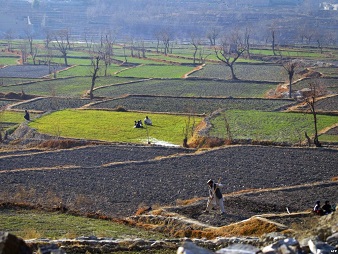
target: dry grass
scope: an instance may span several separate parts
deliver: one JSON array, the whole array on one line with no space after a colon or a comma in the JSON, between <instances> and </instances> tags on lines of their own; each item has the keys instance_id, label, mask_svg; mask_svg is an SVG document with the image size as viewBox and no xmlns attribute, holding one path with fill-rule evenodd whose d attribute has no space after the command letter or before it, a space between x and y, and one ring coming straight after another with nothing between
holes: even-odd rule
<instances>
[{"instance_id":1,"label":"dry grass","mask_svg":"<svg viewBox=\"0 0 338 254\"><path fill-rule=\"evenodd\" d=\"M52 140L48 140L43 142L38 145L39 148L60 149L67 149L75 147L88 145L88 143L86 142L74 140L62 140L54 139Z\"/></svg>"},{"instance_id":2,"label":"dry grass","mask_svg":"<svg viewBox=\"0 0 338 254\"><path fill-rule=\"evenodd\" d=\"M192 204L203 199L204 198L200 198L194 197L196 198L186 200L178 199L176 201L176 205L180 206L184 206Z\"/></svg>"},{"instance_id":3,"label":"dry grass","mask_svg":"<svg viewBox=\"0 0 338 254\"><path fill-rule=\"evenodd\" d=\"M260 220L256 218L252 218L248 220L247 221L222 227L216 231L218 234L225 235L232 235L251 236L261 236L262 234L279 231L277 226L275 224Z\"/></svg>"},{"instance_id":4,"label":"dry grass","mask_svg":"<svg viewBox=\"0 0 338 254\"><path fill-rule=\"evenodd\" d=\"M152 213L154 215L162 215L164 211L161 209L155 209L157 210L153 210Z\"/></svg>"},{"instance_id":5,"label":"dry grass","mask_svg":"<svg viewBox=\"0 0 338 254\"><path fill-rule=\"evenodd\" d=\"M335 182L338 181L338 176L334 176L336 177L332 177L331 180L331 181Z\"/></svg>"},{"instance_id":6,"label":"dry grass","mask_svg":"<svg viewBox=\"0 0 338 254\"><path fill-rule=\"evenodd\" d=\"M188 146L191 148L212 148L221 146L226 145L230 145L231 143L231 141L230 140L222 139L214 137L195 137L190 140L189 139Z\"/></svg>"},{"instance_id":7,"label":"dry grass","mask_svg":"<svg viewBox=\"0 0 338 254\"><path fill-rule=\"evenodd\" d=\"M260 220L256 218L252 218L247 221L229 225L215 229L214 228L210 229L210 228L204 230L200 230L182 229L175 232L172 232L174 237L185 237L202 238L213 239L217 237L243 236L260 236L266 233L280 231L276 225L271 223Z\"/></svg>"},{"instance_id":8,"label":"dry grass","mask_svg":"<svg viewBox=\"0 0 338 254\"><path fill-rule=\"evenodd\" d=\"M41 238L42 235L44 235L36 230L37 229L27 228L29 229L24 229L22 234L22 238L25 239L34 239Z\"/></svg>"},{"instance_id":9,"label":"dry grass","mask_svg":"<svg viewBox=\"0 0 338 254\"><path fill-rule=\"evenodd\" d=\"M147 206L141 206L143 207L139 207L135 214L137 216L144 214L149 211L149 207Z\"/></svg>"}]
</instances>

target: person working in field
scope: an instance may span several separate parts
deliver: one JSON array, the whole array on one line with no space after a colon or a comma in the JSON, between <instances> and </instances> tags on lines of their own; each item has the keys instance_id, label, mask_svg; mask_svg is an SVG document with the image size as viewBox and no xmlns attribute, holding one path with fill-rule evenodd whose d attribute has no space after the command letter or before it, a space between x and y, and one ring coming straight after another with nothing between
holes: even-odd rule
<instances>
[{"instance_id":1,"label":"person working in field","mask_svg":"<svg viewBox=\"0 0 338 254\"><path fill-rule=\"evenodd\" d=\"M24 118L28 121L30 121L30 115L28 111L26 109L25 112Z\"/></svg>"},{"instance_id":2,"label":"person working in field","mask_svg":"<svg viewBox=\"0 0 338 254\"><path fill-rule=\"evenodd\" d=\"M220 189L220 188L224 186L220 183L214 183L214 181L210 179L207 183L209 187L209 196L206 210L203 212L208 213L209 213L212 208L216 206L219 206L221 213L221 215L224 215L225 213L224 205L223 200L223 196Z\"/></svg>"},{"instance_id":3,"label":"person working in field","mask_svg":"<svg viewBox=\"0 0 338 254\"><path fill-rule=\"evenodd\" d=\"M147 115L144 120L144 124L148 125L152 125L152 121L151 120Z\"/></svg>"},{"instance_id":4,"label":"person working in field","mask_svg":"<svg viewBox=\"0 0 338 254\"><path fill-rule=\"evenodd\" d=\"M323 213L326 215L332 213L334 210L335 209L331 206L330 201L326 200L328 201L325 201L325 203L322 207Z\"/></svg>"},{"instance_id":5,"label":"person working in field","mask_svg":"<svg viewBox=\"0 0 338 254\"><path fill-rule=\"evenodd\" d=\"M316 202L316 203L313 209L313 212L318 215L324 215L323 209L321 208L321 204L319 200L317 201Z\"/></svg>"}]
</instances>

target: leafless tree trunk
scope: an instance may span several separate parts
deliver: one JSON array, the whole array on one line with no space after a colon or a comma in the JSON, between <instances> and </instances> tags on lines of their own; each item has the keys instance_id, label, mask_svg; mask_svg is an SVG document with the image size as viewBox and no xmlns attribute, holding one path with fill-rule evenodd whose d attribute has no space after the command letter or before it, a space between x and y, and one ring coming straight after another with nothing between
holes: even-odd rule
<instances>
[{"instance_id":1,"label":"leafless tree trunk","mask_svg":"<svg viewBox=\"0 0 338 254\"><path fill-rule=\"evenodd\" d=\"M48 48L47 50L47 54L45 56L45 62L47 63L49 70L49 74L51 74L52 73L51 64L53 56L53 54L52 50Z\"/></svg>"},{"instance_id":2,"label":"leafless tree trunk","mask_svg":"<svg viewBox=\"0 0 338 254\"><path fill-rule=\"evenodd\" d=\"M275 30L273 30L271 31L272 35L272 50L274 55L276 55L275 48Z\"/></svg>"},{"instance_id":3,"label":"leafless tree trunk","mask_svg":"<svg viewBox=\"0 0 338 254\"><path fill-rule=\"evenodd\" d=\"M201 43L201 41L199 37L198 39L196 35L192 33L190 36L190 42L193 46L194 47L193 60L193 64L196 64L196 57L198 50L198 48Z\"/></svg>"},{"instance_id":4,"label":"leafless tree trunk","mask_svg":"<svg viewBox=\"0 0 338 254\"><path fill-rule=\"evenodd\" d=\"M271 44L272 50L274 55L278 55L276 53L276 39L277 25L274 21L269 27L269 29L271 36L272 41Z\"/></svg>"},{"instance_id":5,"label":"leafless tree trunk","mask_svg":"<svg viewBox=\"0 0 338 254\"><path fill-rule=\"evenodd\" d=\"M201 49L200 47L199 54L199 62L200 64L204 64L206 61L207 57L211 55L211 53L207 54L205 54L203 46Z\"/></svg>"},{"instance_id":6,"label":"leafless tree trunk","mask_svg":"<svg viewBox=\"0 0 338 254\"><path fill-rule=\"evenodd\" d=\"M27 49L25 44L22 44L20 47L21 54L21 58L22 64L25 64L27 61Z\"/></svg>"},{"instance_id":7,"label":"leafless tree trunk","mask_svg":"<svg viewBox=\"0 0 338 254\"><path fill-rule=\"evenodd\" d=\"M58 49L61 53L64 59L64 62L66 66L68 66L67 55L70 48L70 38L69 40L70 35L69 30L62 30L57 33L56 32L55 38L56 44L54 44L54 48Z\"/></svg>"},{"instance_id":8,"label":"leafless tree trunk","mask_svg":"<svg viewBox=\"0 0 338 254\"><path fill-rule=\"evenodd\" d=\"M295 73L298 68L301 67L301 63L299 60L295 59L290 59L288 60L283 58L281 51L279 51L279 55L281 58L281 63L283 67L286 71L288 75L289 87L289 98L292 98L292 84L294 76Z\"/></svg>"},{"instance_id":9,"label":"leafless tree trunk","mask_svg":"<svg viewBox=\"0 0 338 254\"><path fill-rule=\"evenodd\" d=\"M170 42L171 38L170 34L166 31L163 31L161 34L162 44L163 42L164 48L164 54L167 55L170 51Z\"/></svg>"},{"instance_id":10,"label":"leafless tree trunk","mask_svg":"<svg viewBox=\"0 0 338 254\"><path fill-rule=\"evenodd\" d=\"M31 54L34 66L36 63L36 58L38 54L38 49L39 48L35 47L32 52Z\"/></svg>"},{"instance_id":11,"label":"leafless tree trunk","mask_svg":"<svg viewBox=\"0 0 338 254\"><path fill-rule=\"evenodd\" d=\"M7 30L5 34L5 38L7 42L7 50L10 51L12 50L12 41L14 36L14 32L10 29L11 30Z\"/></svg>"},{"instance_id":12,"label":"leafless tree trunk","mask_svg":"<svg viewBox=\"0 0 338 254\"><path fill-rule=\"evenodd\" d=\"M283 68L287 71L289 84L289 98L292 98L292 84L294 75L296 70L299 67L300 63L294 60L292 61L293 60L286 62L282 63Z\"/></svg>"},{"instance_id":13,"label":"leafless tree trunk","mask_svg":"<svg viewBox=\"0 0 338 254\"><path fill-rule=\"evenodd\" d=\"M232 134L231 132L229 123L226 117L226 115L224 112L223 116L224 124L226 131L226 144L229 144L229 146L232 142Z\"/></svg>"},{"instance_id":14,"label":"leafless tree trunk","mask_svg":"<svg viewBox=\"0 0 338 254\"><path fill-rule=\"evenodd\" d=\"M91 85L89 93L90 99L94 99L94 95L93 93L95 85L96 80L98 77L99 76L100 62L102 58L101 52L99 51L97 52L95 52L91 60L92 72L91 81Z\"/></svg>"},{"instance_id":15,"label":"leafless tree trunk","mask_svg":"<svg viewBox=\"0 0 338 254\"><path fill-rule=\"evenodd\" d=\"M318 129L317 124L318 122L316 108L315 102L316 104L316 100L321 94L322 96L323 89L320 87L318 82L311 82L309 85L311 91L309 96L305 99L305 101L307 104L312 115L313 115L314 131L314 143L316 147L320 147L322 146L318 138Z\"/></svg>"},{"instance_id":16,"label":"leafless tree trunk","mask_svg":"<svg viewBox=\"0 0 338 254\"><path fill-rule=\"evenodd\" d=\"M232 80L236 80L238 79L234 71L234 65L235 63L243 53L247 50L246 45L243 40L239 34L240 33L233 33L230 40L224 39L222 40L222 44L214 49L217 58L223 63L230 68L231 72L231 78Z\"/></svg>"},{"instance_id":17,"label":"leafless tree trunk","mask_svg":"<svg viewBox=\"0 0 338 254\"><path fill-rule=\"evenodd\" d=\"M246 47L246 51L248 55L248 58L251 58L250 51L250 32L251 32L249 28L246 28L245 31L244 38Z\"/></svg>"},{"instance_id":18,"label":"leafless tree trunk","mask_svg":"<svg viewBox=\"0 0 338 254\"><path fill-rule=\"evenodd\" d=\"M107 71L112 62L112 58L114 53L113 50L113 46L115 42L115 37L112 32L108 32L104 37L105 37L105 39L102 44L103 45L102 56L104 63L105 67L104 72L104 76L107 76Z\"/></svg>"},{"instance_id":19,"label":"leafless tree trunk","mask_svg":"<svg viewBox=\"0 0 338 254\"><path fill-rule=\"evenodd\" d=\"M190 115L188 115L188 119L185 122L185 127L183 129L183 133L184 137L183 142L183 147L189 147L188 142L189 136L190 138L193 134L196 126L196 122L194 117Z\"/></svg>"},{"instance_id":20,"label":"leafless tree trunk","mask_svg":"<svg viewBox=\"0 0 338 254\"><path fill-rule=\"evenodd\" d=\"M52 40L53 36L52 32L47 29L44 30L45 36L45 46L48 50L49 46L49 45Z\"/></svg>"},{"instance_id":21,"label":"leafless tree trunk","mask_svg":"<svg viewBox=\"0 0 338 254\"><path fill-rule=\"evenodd\" d=\"M159 53L159 49L160 43L162 36L161 37L161 32L155 32L156 44L156 53Z\"/></svg>"},{"instance_id":22,"label":"leafless tree trunk","mask_svg":"<svg viewBox=\"0 0 338 254\"><path fill-rule=\"evenodd\" d=\"M215 46L216 45L216 41L219 36L220 32L220 30L216 28L212 28L211 30L207 32L207 37L209 40L211 46Z\"/></svg>"}]
</instances>

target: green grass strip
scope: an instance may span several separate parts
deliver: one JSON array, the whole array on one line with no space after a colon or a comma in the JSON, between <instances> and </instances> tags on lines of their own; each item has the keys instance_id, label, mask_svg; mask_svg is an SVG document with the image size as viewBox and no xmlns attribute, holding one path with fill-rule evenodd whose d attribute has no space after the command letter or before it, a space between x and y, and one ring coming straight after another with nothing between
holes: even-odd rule
<instances>
[{"instance_id":1,"label":"green grass strip","mask_svg":"<svg viewBox=\"0 0 338 254\"><path fill-rule=\"evenodd\" d=\"M74 138L81 138L93 140L99 140L117 142L148 143L148 137L153 144L155 140L165 142L170 144L181 145L184 137L183 130L188 117L186 116L159 114L150 114L149 117L153 120L153 125L146 128L133 128L135 120L144 120L146 113L124 112L103 111L95 110L62 110L42 117L30 123L31 127L35 128L40 132L58 136ZM197 123L201 121L201 118L195 118Z\"/></svg>"},{"instance_id":2,"label":"green grass strip","mask_svg":"<svg viewBox=\"0 0 338 254\"><path fill-rule=\"evenodd\" d=\"M4 210L0 210L0 227L1 231L6 231L24 239L41 238L59 239L62 238L73 238L81 236L90 236L94 235L98 237L123 238L164 239L163 235L159 233L148 232L139 228L135 228L105 220L94 219L57 213L56 212L50 213L40 211L28 210L12 210L6 209Z\"/></svg>"},{"instance_id":3,"label":"green grass strip","mask_svg":"<svg viewBox=\"0 0 338 254\"><path fill-rule=\"evenodd\" d=\"M304 132L306 131L310 137L314 132L313 117L311 114L272 112L248 111L228 110L225 114L227 120L230 126L230 130L234 139L242 139L265 140L277 142L298 142L305 139ZM219 137L226 137L226 132L224 119L224 115L221 115L211 120L213 127L209 135ZM338 117L334 116L318 115L318 129L319 131L338 122Z\"/></svg>"}]
</instances>

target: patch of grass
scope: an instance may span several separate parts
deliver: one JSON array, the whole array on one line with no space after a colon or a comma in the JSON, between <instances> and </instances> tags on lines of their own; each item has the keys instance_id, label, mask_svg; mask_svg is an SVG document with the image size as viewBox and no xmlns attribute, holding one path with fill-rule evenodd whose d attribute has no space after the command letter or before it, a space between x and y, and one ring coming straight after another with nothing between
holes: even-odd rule
<instances>
[{"instance_id":1,"label":"patch of grass","mask_svg":"<svg viewBox=\"0 0 338 254\"><path fill-rule=\"evenodd\" d=\"M326 134L322 134L319 136L319 140L325 142L337 142L338 144L338 135L330 135Z\"/></svg>"},{"instance_id":2,"label":"patch of grass","mask_svg":"<svg viewBox=\"0 0 338 254\"><path fill-rule=\"evenodd\" d=\"M0 112L0 124L3 123L13 123L17 124L26 121L23 116L24 116L24 113L19 112L5 111L4 112ZM30 114L31 119L34 119L36 115L31 113Z\"/></svg>"},{"instance_id":3,"label":"patch of grass","mask_svg":"<svg viewBox=\"0 0 338 254\"><path fill-rule=\"evenodd\" d=\"M250 111L246 111L228 110L225 114L229 123L231 132L234 139L241 139L264 140L278 142L297 142L301 139L304 140L304 134L305 130L310 136L314 134L313 119L311 114L292 113L272 112ZM225 131L223 115L220 115L211 120L213 127L210 133L211 136L221 137L225 137L226 133ZM318 119L318 129L321 130L338 122L338 116L317 115Z\"/></svg>"},{"instance_id":4,"label":"patch of grass","mask_svg":"<svg viewBox=\"0 0 338 254\"><path fill-rule=\"evenodd\" d=\"M92 74L92 67L89 62L89 64L87 65L75 66L66 70L62 71L57 74L58 77L67 77L86 76L91 76ZM119 71L123 69L125 67L121 67L116 65L112 65L108 67L107 71L107 75L114 75L114 73ZM100 69L99 74L99 76L104 76L104 69L103 65Z\"/></svg>"},{"instance_id":5,"label":"patch of grass","mask_svg":"<svg viewBox=\"0 0 338 254\"><path fill-rule=\"evenodd\" d=\"M144 120L145 113L125 112L102 111L90 110L62 110L42 117L30 123L31 127L35 128L40 132L64 137L79 138L118 142L147 143L148 133L151 140L154 139L167 142L172 144L181 145L183 138L183 129L188 116L183 116L160 114L154 114L149 117L153 120L153 125L146 128L133 128L135 120ZM197 124L202 118L196 118Z\"/></svg>"},{"instance_id":6,"label":"patch of grass","mask_svg":"<svg viewBox=\"0 0 338 254\"><path fill-rule=\"evenodd\" d=\"M68 237L74 238L80 236L89 236L94 235L100 237L125 238L164 239L163 234L148 232L139 228L132 227L106 220L93 219L54 212L47 212L32 210L0 209L0 228L2 231L6 231L24 239L39 238L45 238L58 239Z\"/></svg>"},{"instance_id":7,"label":"patch of grass","mask_svg":"<svg viewBox=\"0 0 338 254\"><path fill-rule=\"evenodd\" d=\"M17 63L20 58L19 56L17 57L9 57L4 56L0 57L0 65L13 65L17 64Z\"/></svg>"}]
</instances>

